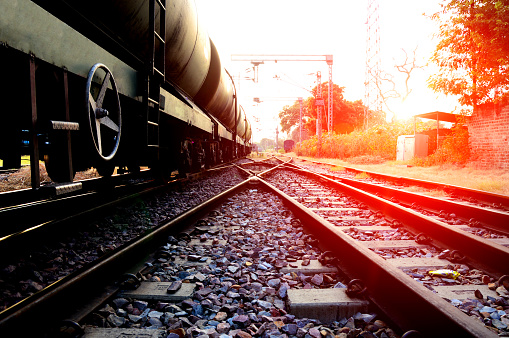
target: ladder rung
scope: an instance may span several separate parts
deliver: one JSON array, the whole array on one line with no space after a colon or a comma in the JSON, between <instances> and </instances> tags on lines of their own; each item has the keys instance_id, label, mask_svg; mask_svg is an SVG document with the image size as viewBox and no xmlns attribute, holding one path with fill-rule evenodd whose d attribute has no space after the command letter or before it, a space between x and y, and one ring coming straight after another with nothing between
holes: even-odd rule
<instances>
[{"instance_id":1,"label":"ladder rung","mask_svg":"<svg viewBox=\"0 0 509 338\"><path fill-rule=\"evenodd\" d=\"M163 11L167 10L166 9L164 5L162 4L161 0L156 0Z\"/></svg>"},{"instance_id":2,"label":"ladder rung","mask_svg":"<svg viewBox=\"0 0 509 338\"><path fill-rule=\"evenodd\" d=\"M149 97L148 96L148 101L156 105L160 105L158 104L160 103L155 100Z\"/></svg>"},{"instance_id":3,"label":"ladder rung","mask_svg":"<svg viewBox=\"0 0 509 338\"><path fill-rule=\"evenodd\" d=\"M158 69L155 67L153 68L154 72L158 73L160 76L164 78L164 76L163 72L162 72Z\"/></svg>"},{"instance_id":4,"label":"ladder rung","mask_svg":"<svg viewBox=\"0 0 509 338\"><path fill-rule=\"evenodd\" d=\"M158 123L150 121L147 121L148 124L153 126L157 127L160 125Z\"/></svg>"},{"instance_id":5,"label":"ladder rung","mask_svg":"<svg viewBox=\"0 0 509 338\"><path fill-rule=\"evenodd\" d=\"M52 121L54 120L50 121L51 125L51 128L54 130L63 130L78 131L79 129L79 123L75 122L61 121Z\"/></svg>"},{"instance_id":6,"label":"ladder rung","mask_svg":"<svg viewBox=\"0 0 509 338\"><path fill-rule=\"evenodd\" d=\"M155 37L163 44L165 43L164 39L156 32L154 32Z\"/></svg>"}]
</instances>

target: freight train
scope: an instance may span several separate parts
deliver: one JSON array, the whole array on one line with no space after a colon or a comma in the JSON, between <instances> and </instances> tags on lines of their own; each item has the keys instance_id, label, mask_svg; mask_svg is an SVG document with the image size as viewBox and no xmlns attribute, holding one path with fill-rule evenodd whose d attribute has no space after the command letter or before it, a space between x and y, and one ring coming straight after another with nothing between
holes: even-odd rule
<instances>
[{"instance_id":1,"label":"freight train","mask_svg":"<svg viewBox=\"0 0 509 338\"><path fill-rule=\"evenodd\" d=\"M44 159L49 176L56 182L70 182L75 172L94 166L101 175L110 175L116 166L134 172L147 165L164 175L178 169L182 174L250 153L251 126L238 102L232 78L222 66L216 47L199 21L195 1L177 0L10 0L0 2L1 117L0 132L0 156L5 167L19 167L21 154L28 152L32 159Z\"/></svg>"}]
</instances>

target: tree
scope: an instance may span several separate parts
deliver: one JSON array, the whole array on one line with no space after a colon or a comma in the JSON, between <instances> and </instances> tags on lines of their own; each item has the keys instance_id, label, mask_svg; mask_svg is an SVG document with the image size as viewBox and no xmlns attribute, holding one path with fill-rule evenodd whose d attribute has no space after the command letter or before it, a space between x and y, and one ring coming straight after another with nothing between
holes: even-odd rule
<instances>
[{"instance_id":1,"label":"tree","mask_svg":"<svg viewBox=\"0 0 509 338\"><path fill-rule=\"evenodd\" d=\"M496 103L507 97L509 88L509 0L494 1L490 0L450 0L443 7L442 11L433 15L434 19L440 23L440 30L438 36L440 40L433 55L431 60L439 66L439 70L428 81L430 87L435 91L459 96L459 103L474 107L486 103Z\"/></svg>"},{"instance_id":2,"label":"tree","mask_svg":"<svg viewBox=\"0 0 509 338\"><path fill-rule=\"evenodd\" d=\"M298 126L299 122L300 109L300 105L299 101L295 101L291 106L284 106L282 110L279 114L280 121L281 127L281 132L289 132L294 126ZM304 108L305 104L303 101L303 116L304 114Z\"/></svg>"},{"instance_id":3,"label":"tree","mask_svg":"<svg viewBox=\"0 0 509 338\"><path fill-rule=\"evenodd\" d=\"M260 146L262 150L273 149L274 149L276 144L274 139L264 138L260 140ZM282 142L277 142L280 143Z\"/></svg>"},{"instance_id":4,"label":"tree","mask_svg":"<svg viewBox=\"0 0 509 338\"><path fill-rule=\"evenodd\" d=\"M417 46L413 51L413 55L409 56L406 50L402 49L404 56L404 60L398 61L394 60L394 67L398 72L399 77L403 76L404 85L402 86L396 83L396 77L392 74L382 71L380 75L380 85L378 88L379 93L388 111L393 113L388 102L391 99L400 99L403 103L408 97L413 89L411 88L409 83L411 78L411 73L415 70L424 68L424 66L418 64L416 59ZM383 90L383 87L391 87L387 90Z\"/></svg>"},{"instance_id":5,"label":"tree","mask_svg":"<svg viewBox=\"0 0 509 338\"><path fill-rule=\"evenodd\" d=\"M348 133L352 131L356 128L362 126L364 115L364 107L361 100L353 101L355 102L346 101L343 96L344 87L333 84L333 131L337 133ZM317 107L314 105L317 89L316 85L311 91L313 95L303 100L303 124L305 129L311 134L316 134ZM286 132L291 131L294 127L298 127L299 122L300 106L297 100L292 106L285 106L279 114L281 122L281 131ZM327 131L328 90L328 81L321 85L322 94L325 104L322 110L322 128ZM370 111L371 118L377 121L384 120L377 116L374 112Z\"/></svg>"}]
</instances>

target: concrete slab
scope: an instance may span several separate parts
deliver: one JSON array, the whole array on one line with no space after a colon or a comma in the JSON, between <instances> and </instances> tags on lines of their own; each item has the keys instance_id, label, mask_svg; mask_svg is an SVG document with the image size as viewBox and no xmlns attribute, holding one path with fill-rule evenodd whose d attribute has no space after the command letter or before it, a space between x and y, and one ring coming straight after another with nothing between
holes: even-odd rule
<instances>
[{"instance_id":1,"label":"concrete slab","mask_svg":"<svg viewBox=\"0 0 509 338\"><path fill-rule=\"evenodd\" d=\"M135 329L121 328L98 328L86 327L84 335L81 337L88 338L125 338L129 337L144 338L159 338L166 337L167 334L162 330Z\"/></svg>"},{"instance_id":2,"label":"concrete slab","mask_svg":"<svg viewBox=\"0 0 509 338\"><path fill-rule=\"evenodd\" d=\"M213 241L212 239L202 242L198 239L194 239L190 241L188 245L193 246L211 246L213 245ZM217 244L214 245L222 246L226 245L228 241L224 240L219 240Z\"/></svg>"},{"instance_id":3,"label":"concrete slab","mask_svg":"<svg viewBox=\"0 0 509 338\"><path fill-rule=\"evenodd\" d=\"M337 229L342 230L342 231L351 229L353 227L357 230L360 231L390 231L394 232L398 230L390 227L391 226L338 226Z\"/></svg>"},{"instance_id":4,"label":"concrete slab","mask_svg":"<svg viewBox=\"0 0 509 338\"><path fill-rule=\"evenodd\" d=\"M316 201L317 197L319 197L321 201L322 200L326 200L328 201L333 200L337 200L341 198L342 197L335 196L326 195L322 196L315 196L309 197L311 196L303 197L304 201L308 201L306 200L312 201Z\"/></svg>"},{"instance_id":5,"label":"concrete slab","mask_svg":"<svg viewBox=\"0 0 509 338\"><path fill-rule=\"evenodd\" d=\"M171 282L142 282L139 288L135 290L127 290L121 293L122 297L128 297L141 300L154 300L170 302L178 302L192 297L196 284L194 283L182 283L182 287L176 292L171 294L166 292L168 288L171 284Z\"/></svg>"},{"instance_id":6,"label":"concrete slab","mask_svg":"<svg viewBox=\"0 0 509 338\"><path fill-rule=\"evenodd\" d=\"M340 221L359 222L370 222L371 220L364 218L363 218L356 216L338 216L340 217L334 216L329 216L331 217L324 216L324 218L330 221Z\"/></svg>"},{"instance_id":7,"label":"concrete slab","mask_svg":"<svg viewBox=\"0 0 509 338\"><path fill-rule=\"evenodd\" d=\"M498 238L496 239L490 239L494 242L500 245L507 247L509 247L509 238Z\"/></svg>"},{"instance_id":8,"label":"concrete slab","mask_svg":"<svg viewBox=\"0 0 509 338\"><path fill-rule=\"evenodd\" d=\"M351 298L346 295L346 289L290 289L287 291L288 295L288 299L287 303L289 312L299 318L313 318L318 319L324 323L329 323L344 318L349 318L358 312L365 313L368 311L368 301L360 299Z\"/></svg>"},{"instance_id":9,"label":"concrete slab","mask_svg":"<svg viewBox=\"0 0 509 338\"><path fill-rule=\"evenodd\" d=\"M387 259L386 261L392 264L397 267L402 268L413 268L424 267L432 269L441 268L447 265L451 264L451 262L447 260L433 257L431 258L415 258L405 258Z\"/></svg>"},{"instance_id":10,"label":"concrete slab","mask_svg":"<svg viewBox=\"0 0 509 338\"><path fill-rule=\"evenodd\" d=\"M213 260L209 257L207 257L207 260L203 262L195 261L188 261L187 259L183 259L183 258L178 257L176 258L175 259L175 263L185 267L197 266L201 266L210 264L212 261Z\"/></svg>"},{"instance_id":11,"label":"concrete slab","mask_svg":"<svg viewBox=\"0 0 509 338\"><path fill-rule=\"evenodd\" d=\"M281 273L289 273L293 272L298 273L300 272L307 275L321 273L337 273L337 267L328 267L323 265L317 260L310 260L310 264L306 266L302 266L302 260L297 260L297 262L292 262L288 264L296 265L298 267L292 267L288 266L281 269Z\"/></svg>"},{"instance_id":12,"label":"concrete slab","mask_svg":"<svg viewBox=\"0 0 509 338\"><path fill-rule=\"evenodd\" d=\"M496 298L498 297L497 293L493 290L490 290L487 285L453 285L451 286L432 286L435 291L437 291L438 295L444 298L450 299L456 299L463 300L468 298L472 299L476 298L474 294L476 290L480 291L484 297L489 296Z\"/></svg>"},{"instance_id":13,"label":"concrete slab","mask_svg":"<svg viewBox=\"0 0 509 338\"><path fill-rule=\"evenodd\" d=\"M423 244L418 244L412 240L391 240L389 241L361 241L360 243L365 246L372 249L396 249L417 248L422 248L427 246Z\"/></svg>"},{"instance_id":14,"label":"concrete slab","mask_svg":"<svg viewBox=\"0 0 509 338\"><path fill-rule=\"evenodd\" d=\"M195 229L200 232L205 233L217 233L223 230L225 228L222 226L196 226Z\"/></svg>"},{"instance_id":15,"label":"concrete slab","mask_svg":"<svg viewBox=\"0 0 509 338\"><path fill-rule=\"evenodd\" d=\"M341 208L323 207L325 208L309 208L310 210L314 212L319 211L336 211L338 212L343 211L354 211L361 210L358 208L353 208L349 207Z\"/></svg>"}]
</instances>

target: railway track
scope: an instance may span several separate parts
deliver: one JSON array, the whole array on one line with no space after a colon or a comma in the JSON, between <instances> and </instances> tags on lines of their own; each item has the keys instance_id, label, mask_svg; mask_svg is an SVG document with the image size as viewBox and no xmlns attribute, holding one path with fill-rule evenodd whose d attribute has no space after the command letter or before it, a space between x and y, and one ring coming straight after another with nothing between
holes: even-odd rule
<instances>
[{"instance_id":1,"label":"railway track","mask_svg":"<svg viewBox=\"0 0 509 338\"><path fill-rule=\"evenodd\" d=\"M172 184L162 186L149 183L124 189L122 195L103 188L102 192L90 193L65 198L61 200L42 201L21 206L25 214L34 213L41 208L40 204L54 203L53 214L46 213L54 219L34 224L28 229L23 219L20 226L14 218L3 226L4 236L0 239L1 264L1 309L4 310L16 304L18 309L24 307L20 302L37 302L37 296L32 300L26 299L58 281L91 264L97 259L152 228L215 195L233 182L242 180L238 170L230 166L191 176L187 179L176 181ZM64 206L78 212L74 214L58 210Z\"/></svg>"},{"instance_id":2,"label":"railway track","mask_svg":"<svg viewBox=\"0 0 509 338\"><path fill-rule=\"evenodd\" d=\"M413 187L420 187L426 189L437 191L441 191L447 194L449 199L454 199L473 204L483 207L497 209L503 211L509 211L509 196L458 186L400 176L391 175L342 166L340 167L330 163L315 161L311 161L299 158L294 158L294 163L307 169L331 176L338 179L346 179L353 178L357 175L362 174L368 176L371 182L400 188ZM339 171L333 169L340 169Z\"/></svg>"},{"instance_id":3,"label":"railway track","mask_svg":"<svg viewBox=\"0 0 509 338\"><path fill-rule=\"evenodd\" d=\"M133 330L151 326L153 333L174 337L228 334L233 337L266 336L354 337L361 336L391 337L416 335L415 329L423 336L446 337L474 336L479 337L498 336L495 331L508 332L503 326L508 316L500 314L508 309L506 284L508 249L500 244L489 241L351 186L283 165L261 173L263 169L283 162L272 159L263 163L246 163L241 167L260 176L251 178L160 226L147 237L137 239L107 255L83 276L70 278L60 285L71 284L65 293L46 290L32 307L20 306L18 314L8 309L1 314L0 329L19 328L20 322L27 321L48 327L49 323L56 324L58 318L69 318L81 324L67 324L69 328L87 327L86 332L92 336L92 326L102 326ZM126 271L137 277L126 283L143 284L137 290L159 284L159 297L153 289L144 295L122 290L117 286L101 291ZM63 305L70 298L82 308L79 298L90 299L94 293L102 293L97 302L89 302L86 310L73 312ZM442 268L456 272L462 276L431 276L428 272ZM40 311L46 298L57 311L43 316ZM167 287L180 290L174 294L187 290L188 294L182 298L173 298ZM339 293L347 298L344 303L330 301L340 298ZM301 300L301 294L311 296L312 301ZM148 262L145 258L148 252L153 252ZM98 305L107 298L110 303Z\"/></svg>"}]
</instances>

